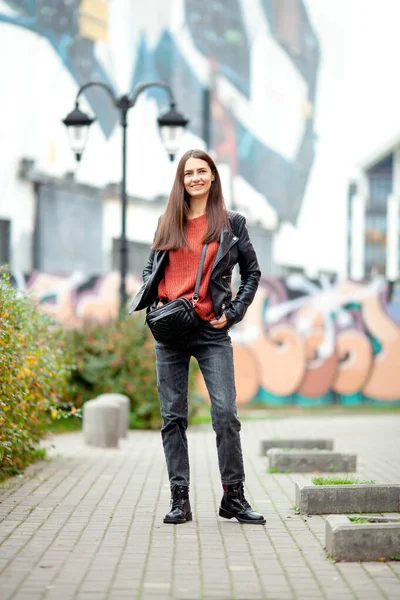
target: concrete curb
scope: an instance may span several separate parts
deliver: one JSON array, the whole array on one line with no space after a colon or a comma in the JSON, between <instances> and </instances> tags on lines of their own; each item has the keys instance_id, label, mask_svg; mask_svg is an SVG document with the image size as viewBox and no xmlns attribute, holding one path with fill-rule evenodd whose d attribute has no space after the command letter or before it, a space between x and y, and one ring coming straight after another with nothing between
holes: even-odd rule
<instances>
[{"instance_id":1,"label":"concrete curb","mask_svg":"<svg viewBox=\"0 0 400 600\"><path fill-rule=\"evenodd\" d=\"M325 450L284 450L273 448L267 452L270 468L280 471L299 472L339 472L344 473L356 471L356 454L348 454Z\"/></svg>"},{"instance_id":2,"label":"concrete curb","mask_svg":"<svg viewBox=\"0 0 400 600\"><path fill-rule=\"evenodd\" d=\"M319 449L333 450L334 444L333 439L300 439L293 438L289 439L273 439L261 440L260 445L260 454L265 457L267 451L273 448L287 448L310 449L318 448Z\"/></svg>"},{"instance_id":3,"label":"concrete curb","mask_svg":"<svg viewBox=\"0 0 400 600\"><path fill-rule=\"evenodd\" d=\"M299 484L295 483L295 501L300 510L300 514L333 514L361 512L366 513L396 512L400 510L400 484L361 484L327 485Z\"/></svg>"},{"instance_id":4,"label":"concrete curb","mask_svg":"<svg viewBox=\"0 0 400 600\"><path fill-rule=\"evenodd\" d=\"M376 561L382 558L388 559L400 551L400 522L371 515L377 522L360 524L351 522L348 516L340 515L328 516L326 522L325 537L326 549L335 560L348 562L367 561Z\"/></svg>"},{"instance_id":5,"label":"concrete curb","mask_svg":"<svg viewBox=\"0 0 400 600\"><path fill-rule=\"evenodd\" d=\"M116 402L120 409L120 426L119 437L126 438L128 433L129 427L129 422L130 400L127 396L117 393L105 393L96 397L95 401L106 402Z\"/></svg>"},{"instance_id":6,"label":"concrete curb","mask_svg":"<svg viewBox=\"0 0 400 600\"><path fill-rule=\"evenodd\" d=\"M84 439L86 444L103 448L118 448L118 444L121 424L121 410L119 404L115 401L101 400L94 399L85 402L83 406L83 429Z\"/></svg>"}]
</instances>

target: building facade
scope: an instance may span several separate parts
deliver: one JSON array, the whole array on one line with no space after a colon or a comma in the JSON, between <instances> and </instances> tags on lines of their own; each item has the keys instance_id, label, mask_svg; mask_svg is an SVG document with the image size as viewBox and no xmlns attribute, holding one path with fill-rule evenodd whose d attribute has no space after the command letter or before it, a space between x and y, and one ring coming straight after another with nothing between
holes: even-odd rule
<instances>
[{"instance_id":1,"label":"building facade","mask_svg":"<svg viewBox=\"0 0 400 600\"><path fill-rule=\"evenodd\" d=\"M360 174L357 181L352 181L349 186L348 203L348 237L349 275L356 280L378 276L382 276L391 282L396 282L399 277L400 251L400 215L399 211L400 195L400 149L399 142L393 141L380 149L361 165Z\"/></svg>"}]
</instances>

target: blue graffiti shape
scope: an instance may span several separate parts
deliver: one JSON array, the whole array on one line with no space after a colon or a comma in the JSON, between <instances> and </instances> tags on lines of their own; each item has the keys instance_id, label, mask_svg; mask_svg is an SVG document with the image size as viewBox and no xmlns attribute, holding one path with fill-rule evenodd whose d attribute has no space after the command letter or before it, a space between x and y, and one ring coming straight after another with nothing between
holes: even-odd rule
<instances>
[{"instance_id":1,"label":"blue graffiti shape","mask_svg":"<svg viewBox=\"0 0 400 600\"><path fill-rule=\"evenodd\" d=\"M313 103L315 99L316 82L320 58L320 51L319 42L310 22L303 0L287 0L283 2L279 0L261 0L272 34L276 39L307 83L309 91L308 99Z\"/></svg>"},{"instance_id":2,"label":"blue graffiti shape","mask_svg":"<svg viewBox=\"0 0 400 600\"><path fill-rule=\"evenodd\" d=\"M190 118L190 122L189 126L191 131L200 137L202 136L202 84L189 65L177 46L175 40L168 31L164 31L155 50L155 61L156 67L161 79L169 84L173 90L178 102L179 110Z\"/></svg>"},{"instance_id":3,"label":"blue graffiti shape","mask_svg":"<svg viewBox=\"0 0 400 600\"><path fill-rule=\"evenodd\" d=\"M202 0L186 0L185 4L186 16L186 21L195 44L200 52L210 59L217 61L222 73L242 92L248 97L249 93L250 69L250 55L249 44L244 24L239 0L210 0L206 2Z\"/></svg>"}]
</instances>

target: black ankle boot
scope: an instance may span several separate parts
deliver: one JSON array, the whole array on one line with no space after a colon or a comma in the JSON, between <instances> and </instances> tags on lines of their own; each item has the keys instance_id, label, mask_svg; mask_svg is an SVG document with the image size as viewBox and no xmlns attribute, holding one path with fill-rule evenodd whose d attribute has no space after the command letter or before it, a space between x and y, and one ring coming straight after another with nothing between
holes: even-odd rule
<instances>
[{"instance_id":1,"label":"black ankle boot","mask_svg":"<svg viewBox=\"0 0 400 600\"><path fill-rule=\"evenodd\" d=\"M189 490L188 486L180 485L175 485L171 491L171 510L165 517L163 521L165 523L180 524L188 521L192 521L192 516L189 498Z\"/></svg>"},{"instance_id":2,"label":"black ankle boot","mask_svg":"<svg viewBox=\"0 0 400 600\"><path fill-rule=\"evenodd\" d=\"M224 492L219 511L219 516L227 519L236 518L241 523L265 524L266 522L265 518L260 514L252 510L252 508L245 498L243 482L232 485L224 485Z\"/></svg>"}]
</instances>

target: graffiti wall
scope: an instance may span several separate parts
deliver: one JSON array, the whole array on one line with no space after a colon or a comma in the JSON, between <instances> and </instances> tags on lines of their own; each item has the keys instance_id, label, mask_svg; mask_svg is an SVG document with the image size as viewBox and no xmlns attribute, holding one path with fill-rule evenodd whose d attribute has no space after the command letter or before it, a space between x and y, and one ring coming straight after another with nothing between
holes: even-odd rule
<instances>
[{"instance_id":1,"label":"graffiti wall","mask_svg":"<svg viewBox=\"0 0 400 600\"><path fill-rule=\"evenodd\" d=\"M362 284L346 281L331 284L326 280L313 282L300 275L293 275L284 280L264 279L256 297L243 322L232 331L239 398L242 403L257 402L265 404L295 404L313 406L333 403L351 405L367 402L400 402L400 319L396 322L389 312L398 316L398 296L393 304L386 305L387 288L383 279Z\"/></svg>"},{"instance_id":2,"label":"graffiti wall","mask_svg":"<svg viewBox=\"0 0 400 600\"><path fill-rule=\"evenodd\" d=\"M400 290L395 288L391 302L387 302L388 291L385 281L379 279L361 284L348 281L331 283L327 280L312 281L301 275L292 275L284 279L264 278L244 320L231 330L231 335L234 351L238 400L239 404L260 403L266 405L295 404L309 406L328 404L356 405L373 402L400 403ZM118 306L119 274L115 273L87 278L78 273L65 278L42 273L34 273L27 278L15 277L15 284L38 298L44 311L69 327L78 327L85 321L106 322L117 317ZM140 280L130 275L127 284L129 294L133 295L140 287ZM199 393L206 395L202 378L199 382Z\"/></svg>"}]
</instances>

